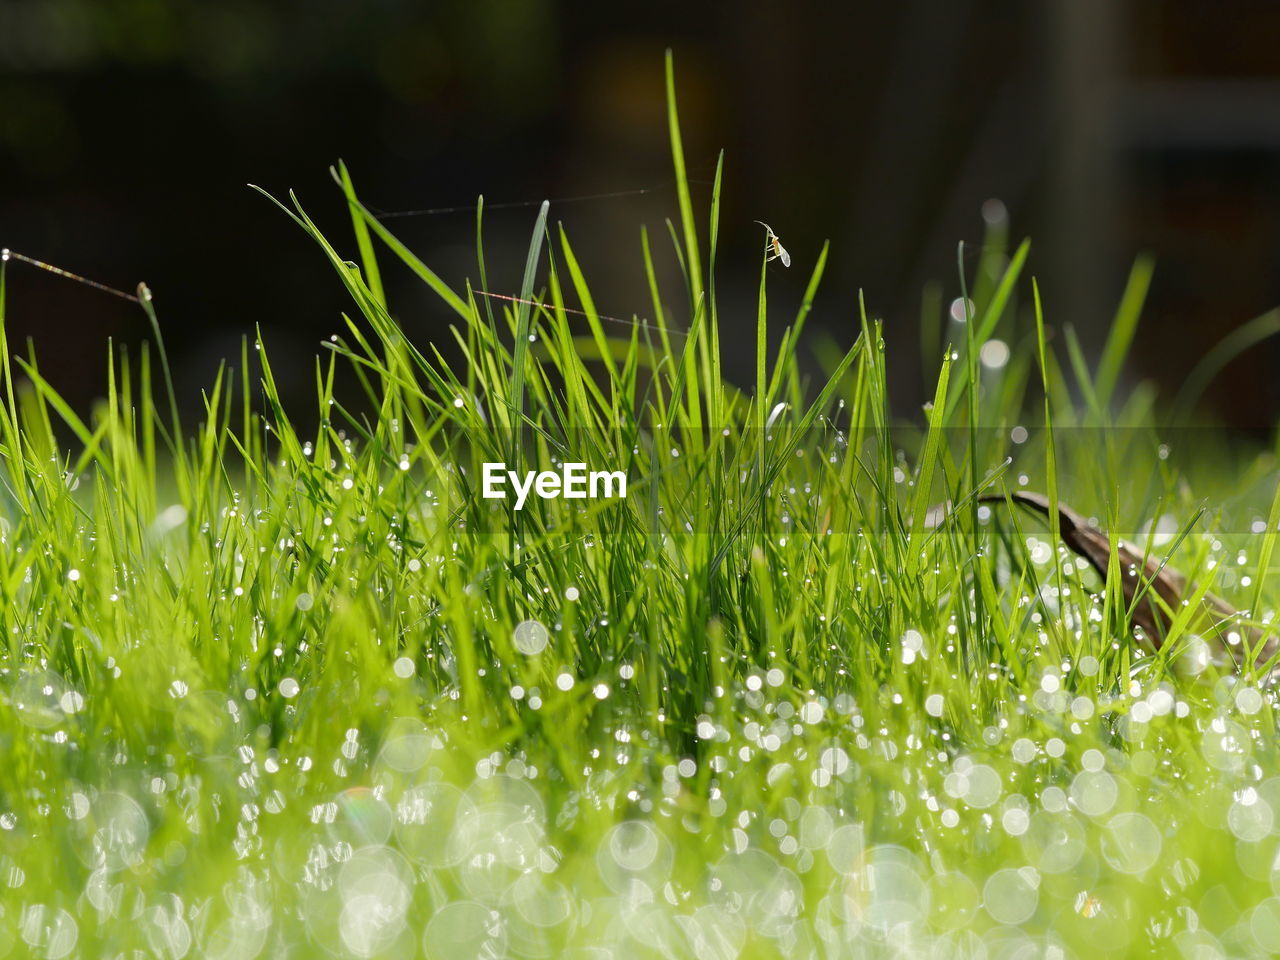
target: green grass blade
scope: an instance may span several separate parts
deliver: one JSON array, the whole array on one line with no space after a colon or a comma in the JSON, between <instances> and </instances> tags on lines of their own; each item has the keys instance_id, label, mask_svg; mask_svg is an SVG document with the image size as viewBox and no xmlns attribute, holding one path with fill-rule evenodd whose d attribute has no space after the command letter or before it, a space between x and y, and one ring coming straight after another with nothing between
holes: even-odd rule
<instances>
[{"instance_id":1,"label":"green grass blade","mask_svg":"<svg viewBox=\"0 0 1280 960\"><path fill-rule=\"evenodd\" d=\"M673 53L669 48L665 60L668 126L680 214L685 244L685 264L688 272L690 305L695 305L701 301L704 295L700 252L695 218L690 193L676 102Z\"/></svg>"},{"instance_id":2,"label":"green grass blade","mask_svg":"<svg viewBox=\"0 0 1280 960\"><path fill-rule=\"evenodd\" d=\"M1095 388L1099 405L1104 409L1109 408L1126 358L1134 337L1142 308L1148 292L1154 269L1154 259L1144 255L1137 259L1132 268L1120 303L1106 340L1095 380Z\"/></svg>"}]
</instances>

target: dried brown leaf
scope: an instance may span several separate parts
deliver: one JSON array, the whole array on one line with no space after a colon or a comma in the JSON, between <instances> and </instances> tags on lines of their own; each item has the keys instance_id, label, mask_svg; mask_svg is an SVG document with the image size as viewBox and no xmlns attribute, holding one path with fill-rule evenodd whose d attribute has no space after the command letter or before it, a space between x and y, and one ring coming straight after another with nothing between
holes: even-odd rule
<instances>
[{"instance_id":1,"label":"dried brown leaf","mask_svg":"<svg viewBox=\"0 0 1280 960\"><path fill-rule=\"evenodd\" d=\"M1116 555L1126 609L1132 609L1131 625L1140 629L1154 650L1160 650L1173 622L1169 611L1177 611L1194 597L1196 590L1182 573L1157 556L1144 556L1144 551L1122 540L1117 540ZM1244 646L1230 642L1227 635L1234 630L1252 653L1255 665L1265 663L1277 650L1277 638L1241 623L1241 613L1217 595L1206 592L1188 628L1209 642L1215 661L1242 666ZM1111 540L1107 532L1092 525L1060 500L1057 509L1061 539L1066 546L1084 559L1105 579L1112 554ZM1048 518L1053 508L1045 495L1029 491L1014 491L1007 499ZM1003 494L979 497L979 502L1006 503Z\"/></svg>"}]
</instances>

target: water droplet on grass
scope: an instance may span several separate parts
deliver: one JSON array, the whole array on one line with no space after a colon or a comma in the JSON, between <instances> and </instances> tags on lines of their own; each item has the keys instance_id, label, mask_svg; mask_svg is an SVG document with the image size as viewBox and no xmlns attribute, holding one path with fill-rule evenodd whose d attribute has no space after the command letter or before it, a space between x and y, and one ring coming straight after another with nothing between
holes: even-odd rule
<instances>
[{"instance_id":1,"label":"water droplet on grass","mask_svg":"<svg viewBox=\"0 0 1280 960\"><path fill-rule=\"evenodd\" d=\"M1274 825L1274 814L1271 805L1251 788L1247 788L1228 808L1226 820L1229 829L1234 836L1243 842L1252 843L1260 841L1271 833Z\"/></svg>"},{"instance_id":2,"label":"water droplet on grass","mask_svg":"<svg viewBox=\"0 0 1280 960\"><path fill-rule=\"evenodd\" d=\"M1070 796L1075 805L1083 812L1091 816L1100 816L1111 810L1118 797L1118 787L1114 778L1108 773L1101 771L1085 771L1076 775L1070 786Z\"/></svg>"},{"instance_id":3,"label":"water droplet on grass","mask_svg":"<svg viewBox=\"0 0 1280 960\"><path fill-rule=\"evenodd\" d=\"M1020 836L1026 833L1029 826L1030 817L1026 810L1019 808L1010 808L1005 811L1001 818L1002 828L1011 836Z\"/></svg>"},{"instance_id":4,"label":"water droplet on grass","mask_svg":"<svg viewBox=\"0 0 1280 960\"><path fill-rule=\"evenodd\" d=\"M1000 869L988 878L983 890L983 905L989 915L1000 924L1015 926L1025 923L1035 913L1039 900L1039 875L1032 867Z\"/></svg>"},{"instance_id":5,"label":"water droplet on grass","mask_svg":"<svg viewBox=\"0 0 1280 960\"><path fill-rule=\"evenodd\" d=\"M979 352L979 356L981 364L991 370L999 370L1008 364L1011 353L1009 346L1003 341L998 339L992 339L983 344Z\"/></svg>"},{"instance_id":6,"label":"water droplet on grass","mask_svg":"<svg viewBox=\"0 0 1280 960\"><path fill-rule=\"evenodd\" d=\"M949 314L952 320L957 323L966 323L974 308L973 300L965 298L955 298L951 303L949 309Z\"/></svg>"},{"instance_id":7,"label":"water droplet on grass","mask_svg":"<svg viewBox=\"0 0 1280 960\"><path fill-rule=\"evenodd\" d=\"M438 910L424 928L422 939L422 949L428 960L455 960L460 957L498 958L506 955L506 935L504 926L498 913L476 901L463 900L450 903Z\"/></svg>"},{"instance_id":8,"label":"water droplet on grass","mask_svg":"<svg viewBox=\"0 0 1280 960\"><path fill-rule=\"evenodd\" d=\"M517 624L512 633L512 641L517 650L528 656L537 655L545 649L549 641L549 633L546 627L536 620L527 620Z\"/></svg>"},{"instance_id":9,"label":"water droplet on grass","mask_svg":"<svg viewBox=\"0 0 1280 960\"><path fill-rule=\"evenodd\" d=\"M1104 857L1113 868L1123 873L1139 875L1150 869L1159 860L1162 844L1160 831L1149 818L1139 813L1120 813L1107 822L1107 831L1102 838L1101 848Z\"/></svg>"},{"instance_id":10,"label":"water droplet on grass","mask_svg":"<svg viewBox=\"0 0 1280 960\"><path fill-rule=\"evenodd\" d=\"M1245 715L1257 714L1263 705L1263 698L1261 694L1256 688L1249 686L1243 686L1238 689L1235 697L1237 709Z\"/></svg>"}]
</instances>

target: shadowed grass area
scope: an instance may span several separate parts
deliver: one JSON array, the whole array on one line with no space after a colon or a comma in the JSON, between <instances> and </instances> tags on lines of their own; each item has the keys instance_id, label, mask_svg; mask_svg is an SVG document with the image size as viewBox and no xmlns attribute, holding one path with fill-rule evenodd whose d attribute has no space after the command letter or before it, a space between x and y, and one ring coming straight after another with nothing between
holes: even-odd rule
<instances>
[{"instance_id":1,"label":"shadowed grass area","mask_svg":"<svg viewBox=\"0 0 1280 960\"><path fill-rule=\"evenodd\" d=\"M680 217L668 227L684 288L659 290L650 236L640 238L653 296L648 318L627 324L598 314L566 233L539 211L518 298L488 298L478 211L476 286L454 291L361 205L345 167L334 172L351 210L356 242L342 254L295 202L283 205L345 283L355 307L315 365L318 429L303 436L278 395L265 343L256 342L207 389L203 423L183 429L161 359L110 357L110 394L86 420L0 338L4 526L0 546L0 957L465 957L1262 956L1280 950L1280 901L1273 895L1280 801L1269 663L1238 672L1206 655L1210 627L1242 641L1272 620L1271 560L1280 512L1274 453L1236 448L1215 432L1162 421L1166 401L1121 379L1151 267L1138 263L1098 366L1041 310L1023 246L990 236L957 304L933 399L918 418L890 410L880 322L863 312L809 382L798 359L826 250L799 305L766 300L771 264L762 253L757 317L721 316L715 291L720 169L709 210L696 209L686 184L669 62L669 115ZM1165 635L1134 639L1118 560L1102 576L1061 545L1055 514L1047 524L978 498L1024 488L1060 498L1239 608L1238 624L1200 623L1197 604L1169 609ZM487 461L522 471L575 463L627 473L626 499L484 499L480 479ZM413 270L455 316L456 365L405 332L380 280L392 265ZM721 338L756 337L755 382L730 386L720 374ZM338 369L354 371L357 396L336 395ZM785 323L781 349L769 355L765 330Z\"/></svg>"}]
</instances>

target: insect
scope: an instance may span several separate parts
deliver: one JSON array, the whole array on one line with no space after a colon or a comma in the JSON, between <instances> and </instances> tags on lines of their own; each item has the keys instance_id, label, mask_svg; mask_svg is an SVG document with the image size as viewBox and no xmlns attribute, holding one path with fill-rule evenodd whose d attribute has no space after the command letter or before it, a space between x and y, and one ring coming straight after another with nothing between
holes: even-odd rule
<instances>
[{"instance_id":1,"label":"insect","mask_svg":"<svg viewBox=\"0 0 1280 960\"><path fill-rule=\"evenodd\" d=\"M766 238L765 251L767 255L766 262L776 259L780 259L784 267L789 267L791 263L791 258L789 253L782 245L777 235L767 223L756 221L766 229Z\"/></svg>"}]
</instances>

